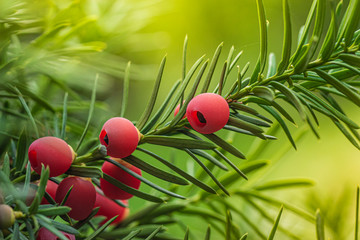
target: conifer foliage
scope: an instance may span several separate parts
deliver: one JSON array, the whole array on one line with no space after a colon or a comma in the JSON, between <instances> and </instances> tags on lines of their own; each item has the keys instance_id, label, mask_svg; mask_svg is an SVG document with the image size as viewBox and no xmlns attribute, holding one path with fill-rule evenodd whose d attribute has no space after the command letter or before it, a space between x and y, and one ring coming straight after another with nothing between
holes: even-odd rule
<instances>
[{"instance_id":1,"label":"conifer foliage","mask_svg":"<svg viewBox=\"0 0 360 240\"><path fill-rule=\"evenodd\" d=\"M360 0L350 0L348 7L341 1L327 5L327 0L314 0L296 46L292 46L291 13L288 0L283 0L284 35L281 60L277 64L273 54L268 52L268 39L266 13L262 0L256 0L260 33L260 50L257 62L237 65L242 52L236 54L232 47L224 63L218 62L224 44L219 45L211 59L200 58L186 71L187 37L184 43L182 78L176 82L163 102L155 109L166 63L166 56L161 62L151 96L139 119L124 119L131 76L130 63L121 62L123 78L123 98L120 116L111 116L102 126L94 124L94 112L102 106L97 99L99 75L93 74L93 89L82 91L72 83L62 80L59 71L52 71L53 67L63 69L76 62L73 71L81 71L86 66L94 66L95 71L116 77L119 73L110 67L118 63L111 62L102 69L104 56L108 56L104 42L86 39L81 33L82 28L95 27L95 20L81 9L81 1L76 1L67 8L59 12L44 25L30 10L31 6L28 2L19 0L2 3L0 27L0 108L1 116L0 136L0 235L0 239L103 239L195 239L180 216L187 215L205 222L210 227L203 232L206 240L219 235L226 239L275 239L280 233L290 239L302 239L301 232L292 232L280 223L284 212L291 212L297 217L314 225L317 239L325 239L325 223L321 212L310 213L266 194L265 190L314 185L309 179L294 179L265 182L258 182L255 176L268 165L268 161L259 160L255 157L275 140L278 130L282 130L289 141L289 145L296 149L296 141L300 136L289 129L289 124L305 125L318 137L319 115L327 116L354 146L360 150L359 124L352 120L343 109L341 98L345 99L360 107L360 29ZM233 134L246 134L257 140L254 150L247 154L230 140ZM167 149L187 156L199 172L179 165L176 153L171 160L158 149ZM47 84L57 84L63 104L59 106L48 100L45 93ZM76 100L89 114L79 123L70 113L74 105L68 98ZM130 198L141 198L145 205L137 212L129 214ZM182 236L174 236L167 228L175 225L185 229ZM261 230L257 224L259 216L273 227ZM359 190L357 192L355 239L358 233ZM34 84L46 86L37 92L32 89ZM257 215L249 215L245 209L251 209ZM268 212L264 205L272 205L272 211ZM231 77L232 71L237 71L236 80ZM221 76L216 76L215 69L221 69ZM79 42L75 46L72 40L74 35ZM91 96L86 104L82 99ZM329 21L325 13L331 13Z\"/></svg>"}]
</instances>

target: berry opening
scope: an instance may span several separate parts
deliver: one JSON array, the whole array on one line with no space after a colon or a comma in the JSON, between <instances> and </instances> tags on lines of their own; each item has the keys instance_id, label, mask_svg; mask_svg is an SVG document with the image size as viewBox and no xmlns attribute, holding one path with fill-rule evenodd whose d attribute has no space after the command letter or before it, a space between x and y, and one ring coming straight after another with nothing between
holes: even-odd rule
<instances>
[{"instance_id":1,"label":"berry opening","mask_svg":"<svg viewBox=\"0 0 360 240\"><path fill-rule=\"evenodd\" d=\"M109 143L109 138L108 140L107 132L104 130L102 130L100 134L100 140L101 144L106 146L107 147Z\"/></svg>"},{"instance_id":2,"label":"berry opening","mask_svg":"<svg viewBox=\"0 0 360 240\"><path fill-rule=\"evenodd\" d=\"M206 124L206 120L204 116L201 112L197 111L194 111L192 114L193 119L195 119L196 125L200 127L204 127Z\"/></svg>"},{"instance_id":3,"label":"berry opening","mask_svg":"<svg viewBox=\"0 0 360 240\"><path fill-rule=\"evenodd\" d=\"M206 124L206 120L204 116L201 112L197 112L197 115L199 122Z\"/></svg>"}]
</instances>

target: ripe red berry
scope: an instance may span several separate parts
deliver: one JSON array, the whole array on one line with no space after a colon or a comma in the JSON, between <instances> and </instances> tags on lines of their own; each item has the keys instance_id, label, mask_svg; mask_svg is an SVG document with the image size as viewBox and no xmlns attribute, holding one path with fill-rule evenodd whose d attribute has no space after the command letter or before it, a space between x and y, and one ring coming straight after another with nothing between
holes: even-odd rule
<instances>
[{"instance_id":1,"label":"ripe red berry","mask_svg":"<svg viewBox=\"0 0 360 240\"><path fill-rule=\"evenodd\" d=\"M141 181L127 173L123 170L113 164L109 162L104 162L102 167L102 171L107 174L125 184L135 189L139 189ZM122 190L102 178L101 177L100 182L101 188L106 196L112 199L119 199L123 200L131 198L133 195ZM132 171L136 173L141 176L141 170L138 168L128 163L127 163L120 159L116 159L116 161L128 168Z\"/></svg>"},{"instance_id":2,"label":"ripe red berry","mask_svg":"<svg viewBox=\"0 0 360 240\"><path fill-rule=\"evenodd\" d=\"M122 207L114 202L114 201L104 196L99 193L96 193L96 201L94 207L94 208L99 207L99 209L96 215L97 216L103 216L106 218L99 224L102 225L112 218L118 215L118 217L111 223L112 225L116 224L120 222L125 218L127 214L129 209L127 208ZM127 204L127 200L122 200L123 204Z\"/></svg>"},{"instance_id":3,"label":"ripe red berry","mask_svg":"<svg viewBox=\"0 0 360 240\"><path fill-rule=\"evenodd\" d=\"M137 129L132 122L124 118L119 117L115 117L110 119L106 121L102 128L99 138L102 145L106 146L107 150L107 154L112 157L119 158L127 157L132 154L135 150L138 144L139 139L139 135Z\"/></svg>"},{"instance_id":4,"label":"ripe red berry","mask_svg":"<svg viewBox=\"0 0 360 240\"><path fill-rule=\"evenodd\" d=\"M69 168L73 160L73 152L71 147L63 140L55 137L47 136L48 137L43 137L36 140L31 144L28 150L28 155L31 166L37 174L41 174L42 165L43 163L45 167L48 166L50 170L50 177L58 176L66 172Z\"/></svg>"},{"instance_id":5,"label":"ripe red berry","mask_svg":"<svg viewBox=\"0 0 360 240\"><path fill-rule=\"evenodd\" d=\"M47 183L45 191L55 200L57 188L58 188L58 184L57 184L52 181L48 180ZM49 203L44 196L41 202L41 204L49 204Z\"/></svg>"},{"instance_id":6,"label":"ripe red berry","mask_svg":"<svg viewBox=\"0 0 360 240\"><path fill-rule=\"evenodd\" d=\"M193 98L189 103L187 107L186 115L189 122L193 129L200 133L209 134L217 131L221 129L225 126L228 121L230 113L228 104L224 98L217 94L211 93L203 93Z\"/></svg>"},{"instance_id":7,"label":"ripe red berry","mask_svg":"<svg viewBox=\"0 0 360 240\"><path fill-rule=\"evenodd\" d=\"M42 228L41 227L37 233L37 236L36 240L58 240L58 237L51 232L47 229L43 227ZM59 231L62 232L65 237L66 237L70 240L76 240L75 236L72 234L70 234L65 232Z\"/></svg>"},{"instance_id":8,"label":"ripe red berry","mask_svg":"<svg viewBox=\"0 0 360 240\"><path fill-rule=\"evenodd\" d=\"M15 215L13 209L9 206L4 204L0 204L0 230L2 229L6 229L10 227L14 224L15 220Z\"/></svg>"},{"instance_id":9,"label":"ripe red berry","mask_svg":"<svg viewBox=\"0 0 360 240\"><path fill-rule=\"evenodd\" d=\"M64 205L69 207L73 209L67 214L71 217L76 220L81 220L86 218L91 212L94 206L96 198L96 192L95 188L91 182L83 179L79 177L67 177L59 184L56 193L55 200L57 203L61 203L71 186L73 187Z\"/></svg>"}]
</instances>

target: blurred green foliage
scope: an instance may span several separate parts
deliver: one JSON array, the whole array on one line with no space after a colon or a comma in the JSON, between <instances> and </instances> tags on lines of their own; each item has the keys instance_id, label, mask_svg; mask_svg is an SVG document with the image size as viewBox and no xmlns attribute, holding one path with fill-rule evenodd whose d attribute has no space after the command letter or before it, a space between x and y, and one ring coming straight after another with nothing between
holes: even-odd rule
<instances>
[{"instance_id":1,"label":"blurred green foliage","mask_svg":"<svg viewBox=\"0 0 360 240\"><path fill-rule=\"evenodd\" d=\"M103 1L98 0L60 1L0 0L0 14L1 26L0 45L1 57L0 61L3 91L7 89L7 83L16 87L24 96L27 103L31 104L32 113L40 123L40 135L55 134L54 126L60 130L64 93L69 91L67 139L72 146L79 140L71 137L81 135L86 121L91 93L96 73L100 74L97 90L97 105L88 135L89 139L97 137L100 124L109 117L119 115L122 98L122 83L127 62L131 60L130 89L126 117L133 121L141 115L150 96L159 63L164 55L168 56L162 83L155 109L159 106L174 82L181 78L181 60L183 40L186 35L189 39L187 63L189 68L203 53L209 59L220 42L224 42L225 53L234 45L236 52L244 50L239 66L251 61L250 69L253 69L259 52L259 32L255 0L228 0L221 2L213 0L192 1L188 0L154 1L144 1L117 0ZM263 172L257 173L251 185L274 179L294 177L311 177L318 185L304 191L292 190L272 194L279 199L295 203L313 213L320 208L324 215L332 239L346 239L354 225L355 187L360 181L357 172L360 166L357 160L359 153L329 124L329 120L320 117L322 141L314 143L315 137L306 135L297 142L299 151L291 150L284 134L280 133L276 135L280 140L268 147L266 155L257 156L256 160L271 160L272 164ZM10 101L15 96L5 95L1 97L1 110L0 131L17 136L26 124L31 129L26 110L20 101ZM269 51L274 52L277 59L281 59L282 35L283 37L281 0L264 1L269 27ZM244 219L248 216L254 223L258 219L258 227L268 233L273 225L262 218L259 213L245 208L244 200L235 197L230 200L246 217L235 217L233 221L239 224L241 231L254 233ZM312 1L293 1L289 1L293 31L293 46L297 41L297 33L306 18ZM185 226L177 225L169 230L182 237L185 227L190 225L193 239L204 238L207 225L203 218L179 216ZM295 233L302 232L302 239L310 239L315 230L309 223L301 221L285 212L281 222L283 227ZM190 173L197 171L184 153L179 154L165 148L150 146L149 149L175 161ZM237 136L232 139L235 145L247 154L251 153L252 137ZM144 207L143 200L134 198L130 202L131 210L136 211ZM7 136L2 134L0 150L2 154L12 143L7 142ZM56 114L50 115L51 109L43 109L41 98L51 102ZM360 115L348 106L347 110L356 122L360 122ZM279 210L265 206L274 220ZM155 178L145 174L147 178L161 185L166 185ZM225 216L225 210L215 203L210 207L217 208ZM331 204L334 199L339 199L335 209ZM214 75L219 78L221 69L219 67ZM213 231L213 239L222 238ZM220 58L221 63L228 57L224 54ZM143 191L152 191L147 187L141 186ZM150 164L157 165L155 161L149 160ZM239 160L231 158L238 165Z\"/></svg>"}]
</instances>

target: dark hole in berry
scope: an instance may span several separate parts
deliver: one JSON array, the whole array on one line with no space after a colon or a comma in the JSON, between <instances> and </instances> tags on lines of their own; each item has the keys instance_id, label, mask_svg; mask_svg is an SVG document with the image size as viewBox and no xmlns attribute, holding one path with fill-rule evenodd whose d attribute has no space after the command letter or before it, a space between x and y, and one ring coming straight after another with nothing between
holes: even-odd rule
<instances>
[{"instance_id":1,"label":"dark hole in berry","mask_svg":"<svg viewBox=\"0 0 360 240\"><path fill-rule=\"evenodd\" d=\"M106 134L103 139L104 139L104 141L106 144L107 146L109 144L108 141L109 143L108 136L107 134Z\"/></svg>"},{"instance_id":2,"label":"dark hole in berry","mask_svg":"<svg viewBox=\"0 0 360 240\"><path fill-rule=\"evenodd\" d=\"M202 113L198 112L197 113L197 117L200 123L206 123L206 120Z\"/></svg>"}]
</instances>

